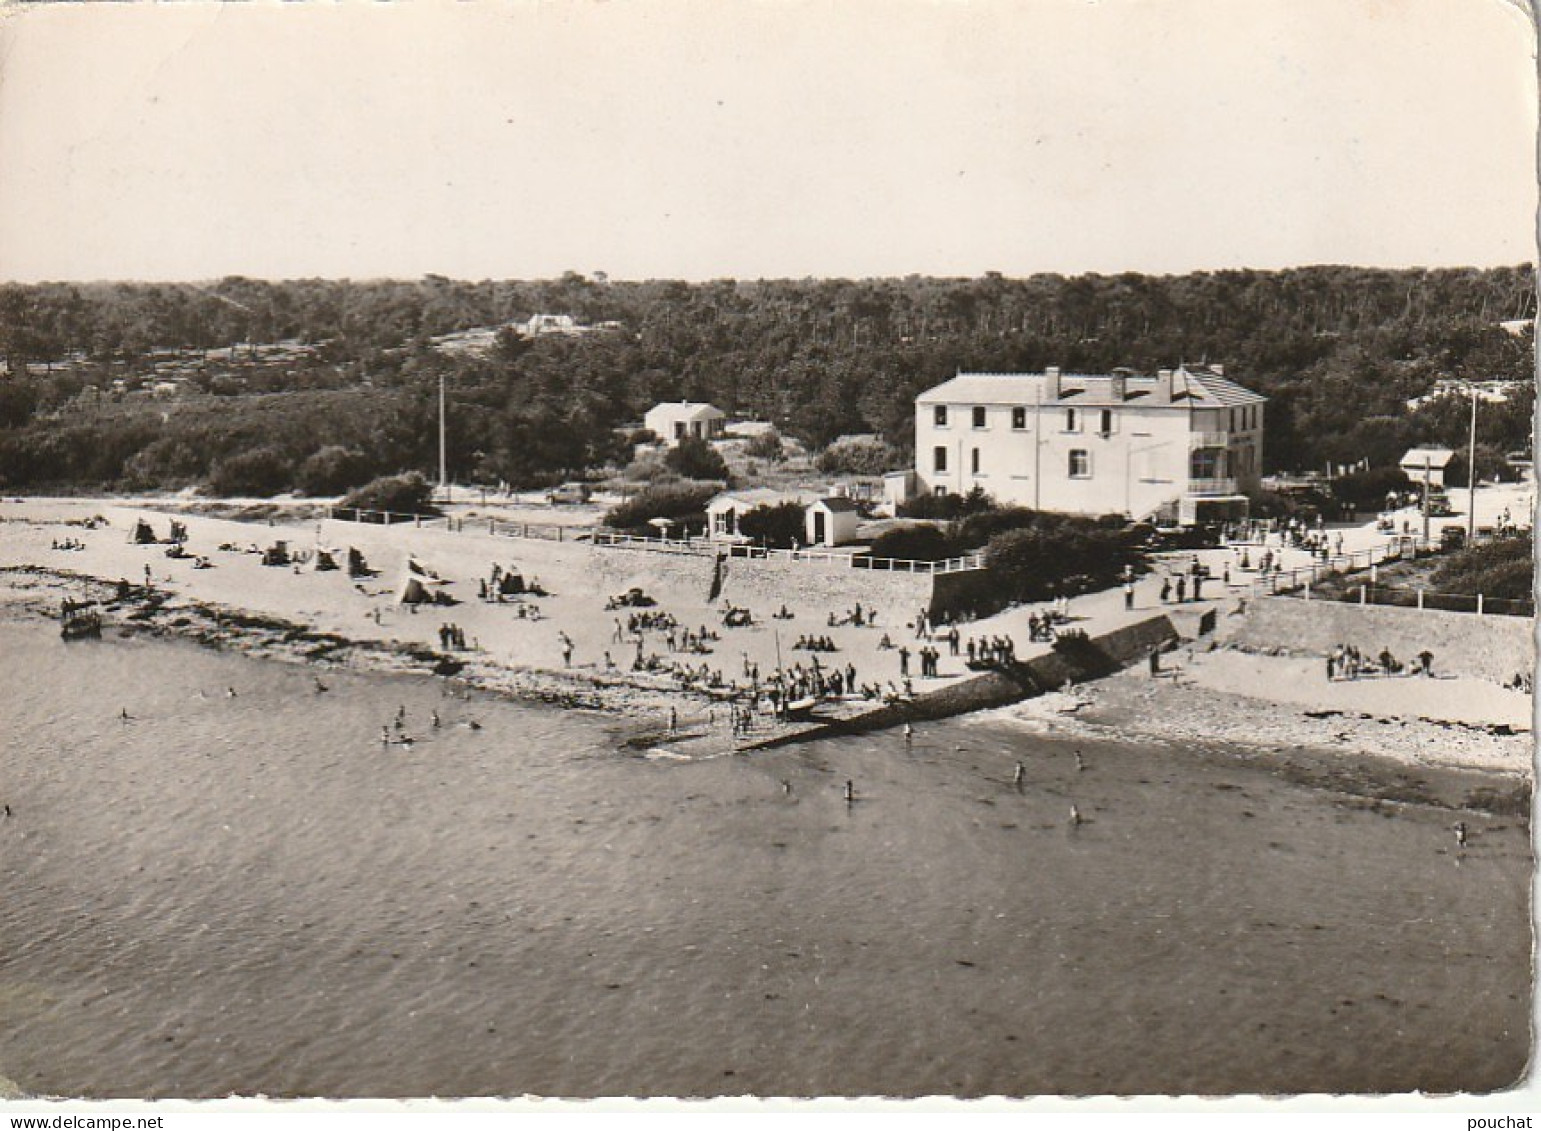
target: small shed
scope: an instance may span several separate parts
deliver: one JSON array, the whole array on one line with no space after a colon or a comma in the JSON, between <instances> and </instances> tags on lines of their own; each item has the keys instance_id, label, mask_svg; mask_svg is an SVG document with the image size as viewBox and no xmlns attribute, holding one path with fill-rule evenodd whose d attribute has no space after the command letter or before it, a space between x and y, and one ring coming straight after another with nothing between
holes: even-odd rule
<instances>
[{"instance_id":1,"label":"small shed","mask_svg":"<svg viewBox=\"0 0 1541 1131\"><path fill-rule=\"evenodd\" d=\"M721 437L725 429L726 414L708 402L662 402L644 415L644 426L668 446L676 446L683 438L692 437L708 441Z\"/></svg>"},{"instance_id":2,"label":"small shed","mask_svg":"<svg viewBox=\"0 0 1541 1131\"><path fill-rule=\"evenodd\" d=\"M742 538L738 525L739 519L745 514L760 507L770 507L789 502L801 504L806 500L798 494L766 488L753 488L721 493L710 500L706 507L708 518L708 533L711 538L722 540L736 540Z\"/></svg>"},{"instance_id":3,"label":"small shed","mask_svg":"<svg viewBox=\"0 0 1541 1131\"><path fill-rule=\"evenodd\" d=\"M809 544L832 547L857 541L856 531L860 521L858 504L850 498L837 496L819 499L808 506L806 513L806 530Z\"/></svg>"},{"instance_id":4,"label":"small shed","mask_svg":"<svg viewBox=\"0 0 1541 1131\"><path fill-rule=\"evenodd\" d=\"M1454 453L1451 449L1434 447L1417 447L1409 450L1400 460L1400 467L1412 482L1421 486L1426 480L1430 486L1443 487L1447 466L1453 461Z\"/></svg>"}]
</instances>

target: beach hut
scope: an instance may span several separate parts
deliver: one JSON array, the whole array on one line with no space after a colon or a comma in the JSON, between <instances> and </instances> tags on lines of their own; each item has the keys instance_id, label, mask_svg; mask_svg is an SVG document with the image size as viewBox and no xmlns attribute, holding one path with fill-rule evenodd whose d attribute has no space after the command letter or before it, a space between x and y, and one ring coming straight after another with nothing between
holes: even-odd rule
<instances>
[{"instance_id":1,"label":"beach hut","mask_svg":"<svg viewBox=\"0 0 1541 1131\"><path fill-rule=\"evenodd\" d=\"M860 517L857 502L847 497L835 496L817 500L808 506L806 513L806 529L808 544L830 547L851 543L857 540L857 528L860 522Z\"/></svg>"},{"instance_id":2,"label":"beach hut","mask_svg":"<svg viewBox=\"0 0 1541 1131\"><path fill-rule=\"evenodd\" d=\"M1447 448L1420 446L1409 450L1401 459L1400 466L1411 482L1420 486L1426 481L1433 487L1444 487L1446 472L1456 453Z\"/></svg>"}]
</instances>

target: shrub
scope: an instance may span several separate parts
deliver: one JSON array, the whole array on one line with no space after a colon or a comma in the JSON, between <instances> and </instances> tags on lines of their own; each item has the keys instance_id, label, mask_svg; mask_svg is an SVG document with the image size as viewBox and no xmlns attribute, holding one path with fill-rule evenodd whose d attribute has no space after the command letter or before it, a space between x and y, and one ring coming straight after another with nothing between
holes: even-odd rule
<instances>
[{"instance_id":1,"label":"shrub","mask_svg":"<svg viewBox=\"0 0 1541 1131\"><path fill-rule=\"evenodd\" d=\"M965 496L950 493L939 495L921 495L899 506L898 513L903 517L938 519L956 519L976 514L982 514L997 508L993 499L976 485Z\"/></svg>"},{"instance_id":2,"label":"shrub","mask_svg":"<svg viewBox=\"0 0 1541 1131\"><path fill-rule=\"evenodd\" d=\"M776 430L770 429L749 439L743 449L746 456L752 459L768 460L774 462L780 462L785 459L785 451L782 439Z\"/></svg>"},{"instance_id":3,"label":"shrub","mask_svg":"<svg viewBox=\"0 0 1541 1131\"><path fill-rule=\"evenodd\" d=\"M1006 598L1021 601L1042 600L1062 593L1085 592L1115 584L1127 566L1143 570L1144 557L1133 545L1128 530L1114 530L1082 517L1045 514L1032 526L1004 531L991 538L985 548L985 563Z\"/></svg>"},{"instance_id":4,"label":"shrub","mask_svg":"<svg viewBox=\"0 0 1541 1131\"><path fill-rule=\"evenodd\" d=\"M800 543L804 540L806 527L805 510L802 505L794 502L785 502L779 504L758 506L742 515L737 523L739 531L751 539L774 548L790 548L795 540Z\"/></svg>"},{"instance_id":5,"label":"shrub","mask_svg":"<svg viewBox=\"0 0 1541 1131\"><path fill-rule=\"evenodd\" d=\"M908 462L900 451L886 442L868 439L853 439L832 444L819 453L815 461L817 469L824 474L878 475L905 467Z\"/></svg>"},{"instance_id":6,"label":"shrub","mask_svg":"<svg viewBox=\"0 0 1541 1131\"><path fill-rule=\"evenodd\" d=\"M369 459L362 452L339 445L328 445L315 452L301 464L298 474L298 486L305 494L313 496L341 494L367 481L370 473Z\"/></svg>"},{"instance_id":7,"label":"shrub","mask_svg":"<svg viewBox=\"0 0 1541 1131\"><path fill-rule=\"evenodd\" d=\"M915 524L891 529L876 537L871 544L871 555L876 558L889 558L906 560L935 561L955 556L959 550L943 531L932 525Z\"/></svg>"},{"instance_id":8,"label":"shrub","mask_svg":"<svg viewBox=\"0 0 1541 1131\"><path fill-rule=\"evenodd\" d=\"M1505 538L1470 547L1451 555L1432 576L1434 587L1440 592L1472 595L1481 594L1486 597L1506 599L1528 599L1533 595L1534 575L1534 549L1529 538Z\"/></svg>"},{"instance_id":9,"label":"shrub","mask_svg":"<svg viewBox=\"0 0 1541 1131\"><path fill-rule=\"evenodd\" d=\"M293 485L294 471L291 461L280 451L271 447L263 447L217 460L211 468L207 489L209 493L221 496L272 496L286 491Z\"/></svg>"},{"instance_id":10,"label":"shrub","mask_svg":"<svg viewBox=\"0 0 1541 1131\"><path fill-rule=\"evenodd\" d=\"M1010 530L1032 527L1044 517L1042 513L1025 507L1009 506L968 515L953 523L948 532L959 546L969 549L974 549L984 546L995 535Z\"/></svg>"},{"instance_id":11,"label":"shrub","mask_svg":"<svg viewBox=\"0 0 1541 1131\"><path fill-rule=\"evenodd\" d=\"M612 509L605 517L606 525L619 530L640 530L648 527L649 520L655 518L669 518L680 522L687 527L700 525L706 504L718 491L716 484L695 482L676 482L650 486Z\"/></svg>"},{"instance_id":12,"label":"shrub","mask_svg":"<svg viewBox=\"0 0 1541 1131\"><path fill-rule=\"evenodd\" d=\"M340 503L340 507L408 514L433 514L438 513L430 502L433 487L421 473L413 471L403 475L380 477L349 493Z\"/></svg>"},{"instance_id":13,"label":"shrub","mask_svg":"<svg viewBox=\"0 0 1541 1131\"><path fill-rule=\"evenodd\" d=\"M665 466L686 479L705 480L727 480L728 468L722 456L707 442L697 437L685 437L663 457Z\"/></svg>"}]
</instances>

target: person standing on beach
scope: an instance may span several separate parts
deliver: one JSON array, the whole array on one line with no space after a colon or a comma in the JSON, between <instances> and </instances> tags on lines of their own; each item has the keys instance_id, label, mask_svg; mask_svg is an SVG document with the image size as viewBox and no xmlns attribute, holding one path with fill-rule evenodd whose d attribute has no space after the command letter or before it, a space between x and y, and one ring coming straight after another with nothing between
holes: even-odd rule
<instances>
[{"instance_id":1,"label":"person standing on beach","mask_svg":"<svg viewBox=\"0 0 1541 1131\"><path fill-rule=\"evenodd\" d=\"M900 664L900 672L901 676L909 676L909 664L910 652L907 646L902 646L898 649L898 653Z\"/></svg>"},{"instance_id":2,"label":"person standing on beach","mask_svg":"<svg viewBox=\"0 0 1541 1131\"><path fill-rule=\"evenodd\" d=\"M1186 591L1186 577L1182 574L1178 574L1175 581L1175 599L1177 603L1184 603Z\"/></svg>"},{"instance_id":3,"label":"person standing on beach","mask_svg":"<svg viewBox=\"0 0 1541 1131\"><path fill-rule=\"evenodd\" d=\"M1124 606L1126 610L1132 610L1134 606L1135 590L1133 579L1126 579L1123 584L1124 600Z\"/></svg>"},{"instance_id":4,"label":"person standing on beach","mask_svg":"<svg viewBox=\"0 0 1541 1131\"><path fill-rule=\"evenodd\" d=\"M562 652L564 667L570 666L574 648L573 643L564 631L560 631L558 634Z\"/></svg>"},{"instance_id":5,"label":"person standing on beach","mask_svg":"<svg viewBox=\"0 0 1541 1131\"><path fill-rule=\"evenodd\" d=\"M1169 602L1172 591L1172 585L1170 576L1164 576L1160 592L1160 601L1164 604Z\"/></svg>"}]
</instances>

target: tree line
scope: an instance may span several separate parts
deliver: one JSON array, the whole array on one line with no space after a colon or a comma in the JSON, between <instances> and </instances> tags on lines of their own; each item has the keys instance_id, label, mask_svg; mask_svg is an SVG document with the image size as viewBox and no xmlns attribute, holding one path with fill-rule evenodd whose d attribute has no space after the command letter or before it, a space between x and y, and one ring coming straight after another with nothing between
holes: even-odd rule
<instances>
[{"instance_id":1,"label":"tree line","mask_svg":"<svg viewBox=\"0 0 1541 1131\"><path fill-rule=\"evenodd\" d=\"M736 416L764 419L815 449L845 434L877 433L902 456L913 443L913 397L961 369L1101 371L1223 361L1228 374L1269 397L1264 451L1269 471L1393 461L1407 445L1424 440L1459 446L1466 425L1462 404L1437 402L1411 413L1404 404L1443 377L1529 381L1533 337L1498 325L1535 314L1533 272L1519 268L1396 270L1332 267L1146 275L719 281L614 281L570 273L553 280L465 282L430 276L416 281L260 280L230 278L201 284L63 283L0 286L0 351L10 375L0 379L0 473L6 484L186 485L254 445L278 450L297 486L300 465L326 447L341 447L369 458L334 462L382 473L435 470L437 389L448 387L452 474L461 479L535 486L625 459L627 447L616 431L662 399L708 400ZM114 379L149 372L168 352L197 360L197 387L221 401L222 426L185 409L100 403ZM619 329L526 339L506 330L486 353L444 353L429 340L454 331L524 321L536 313L570 314L588 326L619 322ZM1528 446L1533 395L1526 387L1506 406L1483 406L1482 436L1493 452ZM308 344L304 356L275 365L244 361L238 344L281 340ZM300 392L331 399L321 420L306 419L267 394Z\"/></svg>"}]
</instances>

